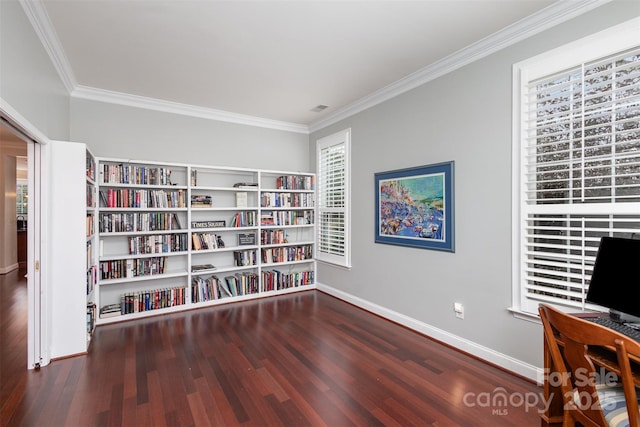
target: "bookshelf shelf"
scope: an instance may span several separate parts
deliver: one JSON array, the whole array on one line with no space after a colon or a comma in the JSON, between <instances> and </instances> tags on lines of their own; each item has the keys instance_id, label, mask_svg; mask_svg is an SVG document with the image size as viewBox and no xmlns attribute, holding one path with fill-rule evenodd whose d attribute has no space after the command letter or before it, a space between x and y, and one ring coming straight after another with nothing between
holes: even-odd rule
<instances>
[{"instance_id":1,"label":"bookshelf shelf","mask_svg":"<svg viewBox=\"0 0 640 427\"><path fill-rule=\"evenodd\" d=\"M201 232L215 233L229 231L254 231L260 228L256 225L257 226L235 227L221 227L199 228L191 228L189 231L196 233Z\"/></svg>"},{"instance_id":2,"label":"bookshelf shelf","mask_svg":"<svg viewBox=\"0 0 640 427\"><path fill-rule=\"evenodd\" d=\"M263 244L261 246L262 248L266 248L285 247L299 245L312 245L315 243L312 241L300 241L293 244L291 243L283 243Z\"/></svg>"},{"instance_id":3,"label":"bookshelf shelf","mask_svg":"<svg viewBox=\"0 0 640 427\"><path fill-rule=\"evenodd\" d=\"M107 324L120 322L129 320L140 319L148 317L171 313L185 310L185 304L162 308L135 313L123 314L111 317L100 317L100 324Z\"/></svg>"},{"instance_id":4,"label":"bookshelf shelf","mask_svg":"<svg viewBox=\"0 0 640 427\"><path fill-rule=\"evenodd\" d=\"M105 286L117 284L141 282L148 281L164 279L179 278L188 276L188 274L185 270L181 272L168 273L158 274L152 274L140 276L132 277L127 277L115 279L100 279L100 286Z\"/></svg>"},{"instance_id":5,"label":"bookshelf shelf","mask_svg":"<svg viewBox=\"0 0 640 427\"><path fill-rule=\"evenodd\" d=\"M195 186L190 189L197 191L217 191L240 192L258 192L258 188L248 187L224 187L202 186Z\"/></svg>"},{"instance_id":6,"label":"bookshelf shelf","mask_svg":"<svg viewBox=\"0 0 640 427\"><path fill-rule=\"evenodd\" d=\"M103 183L100 185L103 189L106 188L113 188L136 189L147 189L154 190L152 189L163 190L172 190L170 191L179 190L187 190L189 186L183 185L166 185L138 184L113 183Z\"/></svg>"},{"instance_id":7,"label":"bookshelf shelf","mask_svg":"<svg viewBox=\"0 0 640 427\"><path fill-rule=\"evenodd\" d=\"M188 251L179 251L175 252L164 252L148 253L120 255L106 256L101 256L99 261L112 261L122 259L139 259L159 257L184 256L188 255Z\"/></svg>"},{"instance_id":8,"label":"bookshelf shelf","mask_svg":"<svg viewBox=\"0 0 640 427\"><path fill-rule=\"evenodd\" d=\"M313 288L316 263L313 258L315 230L314 175L310 173L297 173L251 169L163 163L97 158L92 194L97 204L91 213L96 219L94 227L93 253L97 280L92 294L97 308L96 324L105 324L177 311ZM304 259L265 263L263 251L278 253L289 248L304 248ZM149 294L161 295L168 290L183 299L171 306L147 309ZM127 313L125 301L133 301L139 312ZM267 221L273 219L274 224L263 224L262 217ZM164 251L170 246L174 251Z\"/></svg>"},{"instance_id":9,"label":"bookshelf shelf","mask_svg":"<svg viewBox=\"0 0 640 427\"><path fill-rule=\"evenodd\" d=\"M228 206L230 207L192 207L191 210L194 211L218 211L222 212L227 211L256 211L259 209L256 207L232 207Z\"/></svg>"},{"instance_id":10,"label":"bookshelf shelf","mask_svg":"<svg viewBox=\"0 0 640 427\"><path fill-rule=\"evenodd\" d=\"M192 254L196 255L199 254L211 253L222 252L236 251L253 250L258 249L258 246L250 246L226 246L221 248L209 249L192 250Z\"/></svg>"},{"instance_id":11,"label":"bookshelf shelf","mask_svg":"<svg viewBox=\"0 0 640 427\"><path fill-rule=\"evenodd\" d=\"M191 273L192 276L200 276L208 274L216 274L232 272L240 272L250 270L257 270L258 266L256 265L239 266L229 265L222 265L224 266L217 267L213 270L204 273L201 271Z\"/></svg>"},{"instance_id":12,"label":"bookshelf shelf","mask_svg":"<svg viewBox=\"0 0 640 427\"><path fill-rule=\"evenodd\" d=\"M261 225L261 229L269 230L272 229L282 229L280 228L289 229L295 229L314 228L316 224L301 224L299 225Z\"/></svg>"},{"instance_id":13,"label":"bookshelf shelf","mask_svg":"<svg viewBox=\"0 0 640 427\"><path fill-rule=\"evenodd\" d=\"M162 208L148 207L130 208L124 207L120 208L116 207L101 207L100 210L102 212L184 212L188 211L188 208Z\"/></svg>"},{"instance_id":14,"label":"bookshelf shelf","mask_svg":"<svg viewBox=\"0 0 640 427\"><path fill-rule=\"evenodd\" d=\"M108 237L131 236L148 236L155 235L178 234L185 234L189 233L189 230L183 229L178 229L174 230L164 230L142 231L137 231L115 232L100 232L101 237Z\"/></svg>"},{"instance_id":15,"label":"bookshelf shelf","mask_svg":"<svg viewBox=\"0 0 640 427\"><path fill-rule=\"evenodd\" d=\"M263 263L262 266L267 268L271 267L287 265L300 264L309 263L314 261L311 259L304 259L306 260L285 261L281 262Z\"/></svg>"}]
</instances>

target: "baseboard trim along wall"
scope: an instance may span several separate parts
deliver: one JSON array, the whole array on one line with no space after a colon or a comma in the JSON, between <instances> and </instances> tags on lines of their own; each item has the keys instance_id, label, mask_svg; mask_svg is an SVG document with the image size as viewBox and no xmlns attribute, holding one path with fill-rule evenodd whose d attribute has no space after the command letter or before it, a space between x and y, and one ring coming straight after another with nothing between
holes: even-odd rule
<instances>
[{"instance_id":1,"label":"baseboard trim along wall","mask_svg":"<svg viewBox=\"0 0 640 427\"><path fill-rule=\"evenodd\" d=\"M0 275L6 274L15 270L19 268L19 263L17 263L4 268L0 267Z\"/></svg>"},{"instance_id":2,"label":"baseboard trim along wall","mask_svg":"<svg viewBox=\"0 0 640 427\"><path fill-rule=\"evenodd\" d=\"M394 322L465 352L469 354L536 382L540 385L541 369L537 367L471 341L389 309L368 301L321 283L317 283L316 288L321 291Z\"/></svg>"}]
</instances>

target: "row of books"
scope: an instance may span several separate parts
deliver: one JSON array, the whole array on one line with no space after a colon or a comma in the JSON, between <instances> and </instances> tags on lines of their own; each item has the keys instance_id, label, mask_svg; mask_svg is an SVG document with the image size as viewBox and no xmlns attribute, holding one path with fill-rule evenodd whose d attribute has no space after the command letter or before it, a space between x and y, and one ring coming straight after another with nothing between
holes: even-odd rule
<instances>
[{"instance_id":1,"label":"row of books","mask_svg":"<svg viewBox=\"0 0 640 427\"><path fill-rule=\"evenodd\" d=\"M314 207L314 197L313 193L291 193L263 192L261 196L261 207Z\"/></svg>"},{"instance_id":2,"label":"row of books","mask_svg":"<svg viewBox=\"0 0 640 427\"><path fill-rule=\"evenodd\" d=\"M97 282L97 266L91 266L87 269L86 276L86 294L89 295L94 290L96 282Z\"/></svg>"},{"instance_id":3,"label":"row of books","mask_svg":"<svg viewBox=\"0 0 640 427\"><path fill-rule=\"evenodd\" d=\"M86 215L86 237L91 237L94 233L94 227L95 219L93 214L90 214Z\"/></svg>"},{"instance_id":4,"label":"row of books","mask_svg":"<svg viewBox=\"0 0 640 427\"><path fill-rule=\"evenodd\" d=\"M87 302L86 313L86 323L87 335L90 336L93 332L95 328L96 312L96 307L95 303L91 302L89 302L88 304Z\"/></svg>"},{"instance_id":5,"label":"row of books","mask_svg":"<svg viewBox=\"0 0 640 427\"><path fill-rule=\"evenodd\" d=\"M106 184L121 184L144 185L171 185L171 172L170 168L141 166L125 164L103 164L102 171L102 182Z\"/></svg>"},{"instance_id":6,"label":"row of books","mask_svg":"<svg viewBox=\"0 0 640 427\"><path fill-rule=\"evenodd\" d=\"M256 252L255 250L248 250L244 251L233 251L234 263L235 266L245 266L256 265L257 261Z\"/></svg>"},{"instance_id":7,"label":"row of books","mask_svg":"<svg viewBox=\"0 0 640 427\"><path fill-rule=\"evenodd\" d=\"M262 229L260 235L261 245L276 244L280 244L287 243L287 239L285 230L281 229L273 230L268 230Z\"/></svg>"},{"instance_id":8,"label":"row of books","mask_svg":"<svg viewBox=\"0 0 640 427\"><path fill-rule=\"evenodd\" d=\"M315 180L313 176L284 175L276 178L276 186L278 189L299 190L315 190Z\"/></svg>"},{"instance_id":9,"label":"row of books","mask_svg":"<svg viewBox=\"0 0 640 427\"><path fill-rule=\"evenodd\" d=\"M182 228L177 214L169 212L145 212L141 213L135 212L133 213L101 213L100 216L99 228L101 233L122 232L155 231L161 231L178 230Z\"/></svg>"},{"instance_id":10,"label":"row of books","mask_svg":"<svg viewBox=\"0 0 640 427\"><path fill-rule=\"evenodd\" d=\"M259 293L259 287L258 274L246 272L227 276L221 280L216 276L212 276L207 278L199 277L194 278L192 282L192 302L197 303L229 297Z\"/></svg>"},{"instance_id":11,"label":"row of books","mask_svg":"<svg viewBox=\"0 0 640 427\"><path fill-rule=\"evenodd\" d=\"M100 317L105 318L171 307L185 304L187 288L183 287L166 288L126 293L121 296L119 303L104 305L100 311ZM258 274L246 272L227 276L222 280L215 276L204 278L198 277L193 279L191 291L191 301L195 303L231 297L259 293L259 287ZM286 289L312 284L314 280L314 271L307 271L286 273L276 270L262 272L263 291ZM87 303L87 332L91 333L95 328L96 308L94 303Z\"/></svg>"},{"instance_id":12,"label":"row of books","mask_svg":"<svg viewBox=\"0 0 640 427\"><path fill-rule=\"evenodd\" d=\"M174 287L172 288L166 288L126 293L120 297L120 303L106 305L100 309L100 317L105 318L122 315L161 309L186 304L187 287Z\"/></svg>"},{"instance_id":13,"label":"row of books","mask_svg":"<svg viewBox=\"0 0 640 427\"><path fill-rule=\"evenodd\" d=\"M191 297L193 303L202 302L219 299L221 294L220 286L223 286L215 275L208 278L196 277L192 280Z\"/></svg>"},{"instance_id":14,"label":"row of books","mask_svg":"<svg viewBox=\"0 0 640 427\"><path fill-rule=\"evenodd\" d=\"M212 205L212 197L209 195L192 195L191 198L191 207L211 207Z\"/></svg>"},{"instance_id":15,"label":"row of books","mask_svg":"<svg viewBox=\"0 0 640 427\"><path fill-rule=\"evenodd\" d=\"M227 296L238 296L259 293L259 279L257 274L248 272L243 273L236 273L235 275L225 276L224 283L223 292L227 293ZM227 288L230 295L227 292Z\"/></svg>"},{"instance_id":16,"label":"row of books","mask_svg":"<svg viewBox=\"0 0 640 427\"><path fill-rule=\"evenodd\" d=\"M86 186L86 207L93 208L96 206L96 197L95 188L93 184L87 183Z\"/></svg>"},{"instance_id":17,"label":"row of books","mask_svg":"<svg viewBox=\"0 0 640 427\"><path fill-rule=\"evenodd\" d=\"M267 225L265 226L274 225L280 226L289 225L304 225L313 224L314 218L314 211L310 210L306 210L302 211L267 211L261 213L261 225Z\"/></svg>"},{"instance_id":18,"label":"row of books","mask_svg":"<svg viewBox=\"0 0 640 427\"><path fill-rule=\"evenodd\" d=\"M89 239L86 243L86 268L89 269L93 264L94 257L93 246L93 241Z\"/></svg>"},{"instance_id":19,"label":"row of books","mask_svg":"<svg viewBox=\"0 0 640 427\"><path fill-rule=\"evenodd\" d=\"M263 291L269 291L285 289L313 284L314 282L314 271L312 270L299 272L285 273L278 270L266 270L262 272L262 283Z\"/></svg>"},{"instance_id":20,"label":"row of books","mask_svg":"<svg viewBox=\"0 0 640 427\"><path fill-rule=\"evenodd\" d=\"M262 258L262 262L268 264L304 260L312 258L312 245L303 245L301 246L280 247L272 248L265 248L261 250Z\"/></svg>"},{"instance_id":21,"label":"row of books","mask_svg":"<svg viewBox=\"0 0 640 427\"><path fill-rule=\"evenodd\" d=\"M201 233L192 233L192 248L197 251L202 250L217 249L225 246L224 242L220 236L213 233L208 233L205 232Z\"/></svg>"},{"instance_id":22,"label":"row of books","mask_svg":"<svg viewBox=\"0 0 640 427\"><path fill-rule=\"evenodd\" d=\"M100 262L101 278L103 280L126 278L131 278L135 277L162 274L166 271L167 257L151 257L149 258L112 260Z\"/></svg>"},{"instance_id":23,"label":"row of books","mask_svg":"<svg viewBox=\"0 0 640 427\"><path fill-rule=\"evenodd\" d=\"M135 189L117 189L109 188L105 190L100 190L100 199L101 207L114 208L186 208L185 197L185 192L182 190L169 191L161 190Z\"/></svg>"},{"instance_id":24,"label":"row of books","mask_svg":"<svg viewBox=\"0 0 640 427\"><path fill-rule=\"evenodd\" d=\"M257 215L255 211L243 211L235 214L234 215L231 220L231 227L241 227L256 226L256 221Z\"/></svg>"},{"instance_id":25,"label":"row of books","mask_svg":"<svg viewBox=\"0 0 640 427\"><path fill-rule=\"evenodd\" d=\"M94 157L92 156L87 152L86 157L86 165L85 169L86 173L86 177L94 181L95 181L96 162L95 161Z\"/></svg>"},{"instance_id":26,"label":"row of books","mask_svg":"<svg viewBox=\"0 0 640 427\"><path fill-rule=\"evenodd\" d=\"M188 239L187 234L180 234L149 235L141 236L133 236L129 237L129 254L142 254L165 253L188 251Z\"/></svg>"}]
</instances>

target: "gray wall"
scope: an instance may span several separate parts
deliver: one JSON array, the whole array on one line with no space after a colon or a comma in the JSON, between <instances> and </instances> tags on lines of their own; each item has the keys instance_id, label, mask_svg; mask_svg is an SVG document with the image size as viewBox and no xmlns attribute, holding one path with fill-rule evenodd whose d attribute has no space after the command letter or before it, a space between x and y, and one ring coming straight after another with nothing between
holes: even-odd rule
<instances>
[{"instance_id":1,"label":"gray wall","mask_svg":"<svg viewBox=\"0 0 640 427\"><path fill-rule=\"evenodd\" d=\"M69 136L70 112L69 95L20 4L14 0L1 0L0 5L0 97L41 132L51 139L67 140Z\"/></svg>"},{"instance_id":2,"label":"gray wall","mask_svg":"<svg viewBox=\"0 0 640 427\"><path fill-rule=\"evenodd\" d=\"M535 366L542 366L542 333L540 325L513 317L507 310L511 305L512 261L511 248L511 192L512 64L591 33L639 15L640 3L624 1L606 5L562 25L544 32L363 112L310 135L311 159L315 156L315 140L346 128L352 128L352 271L319 264L318 282L435 327ZM455 201L456 253L450 253L374 244L374 172L455 160ZM458 301L465 305L465 320L455 319L453 303Z\"/></svg>"},{"instance_id":3,"label":"gray wall","mask_svg":"<svg viewBox=\"0 0 640 427\"><path fill-rule=\"evenodd\" d=\"M228 123L94 101L72 98L72 112L71 141L86 143L95 156L226 166L295 171L309 171L308 159L309 153L308 135L244 125Z\"/></svg>"}]
</instances>

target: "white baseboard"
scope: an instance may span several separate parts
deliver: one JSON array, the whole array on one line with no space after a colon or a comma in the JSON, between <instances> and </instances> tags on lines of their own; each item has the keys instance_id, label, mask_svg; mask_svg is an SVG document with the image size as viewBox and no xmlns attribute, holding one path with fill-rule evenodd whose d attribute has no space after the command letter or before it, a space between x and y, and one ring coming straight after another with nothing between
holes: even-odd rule
<instances>
[{"instance_id":1,"label":"white baseboard","mask_svg":"<svg viewBox=\"0 0 640 427\"><path fill-rule=\"evenodd\" d=\"M0 274L6 274L19 268L19 263L16 263L7 267L0 267Z\"/></svg>"},{"instance_id":2,"label":"white baseboard","mask_svg":"<svg viewBox=\"0 0 640 427\"><path fill-rule=\"evenodd\" d=\"M532 380L540 384L542 369L471 341L389 309L321 283L316 283L317 289L387 319L439 341L507 370Z\"/></svg>"}]
</instances>

